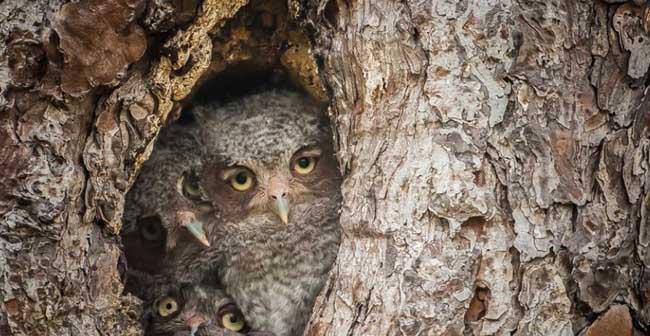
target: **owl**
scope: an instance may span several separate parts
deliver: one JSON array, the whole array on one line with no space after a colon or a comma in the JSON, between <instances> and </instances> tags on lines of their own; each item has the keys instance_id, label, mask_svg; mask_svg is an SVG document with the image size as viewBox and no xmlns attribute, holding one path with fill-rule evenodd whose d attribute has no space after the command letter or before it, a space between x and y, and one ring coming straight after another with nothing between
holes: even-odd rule
<instances>
[{"instance_id":1,"label":"owl","mask_svg":"<svg viewBox=\"0 0 650 336\"><path fill-rule=\"evenodd\" d=\"M196 107L195 112L199 117L201 140L206 152L200 176L200 184L215 208L214 225L208 225L211 247L191 253L182 253L171 258L179 281L192 281L215 271L220 282L242 311L253 328L270 332L277 336L300 335L309 318L315 298L321 289L337 254L340 238L338 216L341 199L340 188L341 178L335 155L330 127L317 105L296 92L273 90L247 96L225 104L207 104Z\"/></svg>"},{"instance_id":2,"label":"owl","mask_svg":"<svg viewBox=\"0 0 650 336\"><path fill-rule=\"evenodd\" d=\"M187 285L165 292L146 305L144 315L145 335L157 336L188 335L196 336L209 335L234 335L250 331L241 312L233 302L223 291L217 288L200 285Z\"/></svg>"},{"instance_id":3,"label":"owl","mask_svg":"<svg viewBox=\"0 0 650 336\"><path fill-rule=\"evenodd\" d=\"M205 245L209 245L203 226L202 217L211 211L212 207L204 196L198 183L198 174L201 162L201 148L198 142L196 125L182 125L174 124L162 130L156 143L149 160L145 162L137 179L126 197L125 204L123 239L128 260L140 268L150 268L154 271L159 270L159 261L163 255L174 248L180 239L193 237L192 241Z\"/></svg>"}]
</instances>

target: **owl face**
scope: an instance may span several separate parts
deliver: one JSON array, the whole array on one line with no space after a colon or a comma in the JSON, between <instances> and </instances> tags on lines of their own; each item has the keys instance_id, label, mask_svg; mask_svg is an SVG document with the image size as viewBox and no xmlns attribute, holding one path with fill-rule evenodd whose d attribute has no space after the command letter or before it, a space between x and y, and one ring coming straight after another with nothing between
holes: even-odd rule
<instances>
[{"instance_id":1,"label":"owl face","mask_svg":"<svg viewBox=\"0 0 650 336\"><path fill-rule=\"evenodd\" d=\"M213 208L207 203L208 199L204 191L200 185L197 170L193 169L189 169L184 171L182 175L176 176L175 201L178 206L162 211L167 211L167 216L172 222L167 225L173 228L181 228L198 242L205 246L211 246L203 229L204 218L209 216ZM167 250L173 248L173 242L168 236L167 241ZM178 239L178 232L174 238Z\"/></svg>"},{"instance_id":2,"label":"owl face","mask_svg":"<svg viewBox=\"0 0 650 336\"><path fill-rule=\"evenodd\" d=\"M316 107L296 94L267 92L209 112L215 115L204 127L203 137L212 155L204 166L201 183L217 208L227 217L238 219L253 215L272 215L276 224L291 225L292 209L318 198L326 197L338 188L340 178L329 129Z\"/></svg>"},{"instance_id":3,"label":"owl face","mask_svg":"<svg viewBox=\"0 0 650 336\"><path fill-rule=\"evenodd\" d=\"M280 222L286 225L290 223L292 207L326 195L336 186L337 172L336 160L332 151L328 150L328 146L322 143L307 146L298 149L293 152L278 153L278 161L265 163L261 161L250 159L232 165L225 162L214 162L212 166L206 170L203 179L216 206L219 206L226 215L232 217L244 217L257 214L274 214Z\"/></svg>"},{"instance_id":4,"label":"owl face","mask_svg":"<svg viewBox=\"0 0 650 336\"><path fill-rule=\"evenodd\" d=\"M198 143L192 128L174 125L162 131L150 158L144 165L133 187L127 196L125 208L125 226L133 227L125 237L125 242L134 241L147 251L157 250L161 245L166 252L175 247L177 241L185 236L204 245L210 245L203 230L202 217L212 210L200 186L197 173L201 158Z\"/></svg>"},{"instance_id":5,"label":"owl face","mask_svg":"<svg viewBox=\"0 0 650 336\"><path fill-rule=\"evenodd\" d=\"M196 285L183 286L180 290L171 290L155 299L147 308L145 314L148 324L146 334L162 336L173 335L195 335L198 331L217 330L227 330L244 333L249 330L245 320L240 310L225 294L222 290Z\"/></svg>"}]
</instances>

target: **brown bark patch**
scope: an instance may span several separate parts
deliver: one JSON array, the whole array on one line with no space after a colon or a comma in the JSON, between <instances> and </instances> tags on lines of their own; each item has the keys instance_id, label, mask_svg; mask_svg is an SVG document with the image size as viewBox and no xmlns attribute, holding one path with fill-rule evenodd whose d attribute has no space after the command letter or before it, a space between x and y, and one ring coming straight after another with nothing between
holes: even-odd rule
<instances>
[{"instance_id":1,"label":"brown bark patch","mask_svg":"<svg viewBox=\"0 0 650 336\"><path fill-rule=\"evenodd\" d=\"M622 305L618 305L612 307L603 315L590 326L584 336L633 336L633 329L631 317L628 308Z\"/></svg>"},{"instance_id":2,"label":"brown bark patch","mask_svg":"<svg viewBox=\"0 0 650 336\"><path fill-rule=\"evenodd\" d=\"M31 155L30 150L24 146L20 146L17 139L13 135L10 130L4 128L0 128L0 157L4 158L0 162L0 171L4 172L0 176L0 190L6 191L15 190L19 182L15 177L21 171L25 170L28 163L28 159ZM14 197L7 192L5 192L0 195L0 215L5 213L14 205L10 200Z\"/></svg>"},{"instance_id":3,"label":"brown bark patch","mask_svg":"<svg viewBox=\"0 0 650 336\"><path fill-rule=\"evenodd\" d=\"M327 95L324 90L318 74L317 66L314 60L309 40L301 31L293 31L288 33L288 38L289 48L281 55L281 61L283 65L287 70L291 78L294 82L298 83L313 97L321 101L327 100Z\"/></svg>"},{"instance_id":4,"label":"brown bark patch","mask_svg":"<svg viewBox=\"0 0 650 336\"><path fill-rule=\"evenodd\" d=\"M102 85L115 85L120 78L124 77L128 65L138 60L144 54L146 47L146 40L144 32L134 21L136 13L144 2L140 0L93 0L88 2L72 3L64 5L56 16L52 25L59 38L59 50L64 56L64 60L61 85L63 91L74 96L79 96L84 94L94 87Z\"/></svg>"},{"instance_id":5,"label":"brown bark patch","mask_svg":"<svg viewBox=\"0 0 650 336\"><path fill-rule=\"evenodd\" d=\"M18 31L10 34L8 43L7 58L13 85L19 88L30 88L41 78L45 70L45 53L40 43L31 33Z\"/></svg>"},{"instance_id":6,"label":"brown bark patch","mask_svg":"<svg viewBox=\"0 0 650 336\"><path fill-rule=\"evenodd\" d=\"M472 322L477 321L483 318L487 312L489 301L490 292L489 288L481 287L477 287L474 294L469 307L465 315L465 321Z\"/></svg>"},{"instance_id":7,"label":"brown bark patch","mask_svg":"<svg viewBox=\"0 0 650 336\"><path fill-rule=\"evenodd\" d=\"M476 216L475 217L471 217L466 221L463 224L463 226L473 230L475 232L477 236L482 236L485 232L485 227L487 223L486 219L484 217Z\"/></svg>"}]
</instances>

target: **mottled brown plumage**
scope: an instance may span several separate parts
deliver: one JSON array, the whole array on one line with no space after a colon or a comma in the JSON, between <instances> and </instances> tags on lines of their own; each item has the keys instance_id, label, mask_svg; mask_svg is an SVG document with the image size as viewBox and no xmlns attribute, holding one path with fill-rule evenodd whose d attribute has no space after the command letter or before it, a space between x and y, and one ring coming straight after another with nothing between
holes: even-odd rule
<instances>
[{"instance_id":1,"label":"mottled brown plumage","mask_svg":"<svg viewBox=\"0 0 650 336\"><path fill-rule=\"evenodd\" d=\"M208 227L212 247L205 249L184 250L174 255L171 261L179 281L195 281L207 275L217 274L226 291L242 310L254 329L273 332L277 336L300 335L310 315L314 300L321 288L337 253L340 236L338 222L338 210L340 202L340 176L334 151L329 126L316 105L298 94L285 91L268 91L240 99L224 105L204 105L196 108L201 121L201 138L207 153L200 178L202 185L217 211L213 224Z\"/></svg>"}]
</instances>

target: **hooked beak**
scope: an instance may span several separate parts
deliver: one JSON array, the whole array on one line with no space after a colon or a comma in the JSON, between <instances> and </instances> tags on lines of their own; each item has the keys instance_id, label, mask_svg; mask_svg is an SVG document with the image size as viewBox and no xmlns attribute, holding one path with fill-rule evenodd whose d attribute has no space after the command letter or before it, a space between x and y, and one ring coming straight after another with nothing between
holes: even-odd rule
<instances>
[{"instance_id":1,"label":"hooked beak","mask_svg":"<svg viewBox=\"0 0 650 336\"><path fill-rule=\"evenodd\" d=\"M201 222L191 222L193 223L186 224L185 227L200 243L207 247L211 246L210 245L204 230Z\"/></svg>"},{"instance_id":2,"label":"hooked beak","mask_svg":"<svg viewBox=\"0 0 650 336\"><path fill-rule=\"evenodd\" d=\"M275 214L279 216L282 221L285 225L288 224L289 204L285 196L281 195L282 196L273 196L273 200L271 205L271 209Z\"/></svg>"}]
</instances>

